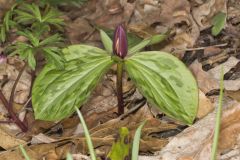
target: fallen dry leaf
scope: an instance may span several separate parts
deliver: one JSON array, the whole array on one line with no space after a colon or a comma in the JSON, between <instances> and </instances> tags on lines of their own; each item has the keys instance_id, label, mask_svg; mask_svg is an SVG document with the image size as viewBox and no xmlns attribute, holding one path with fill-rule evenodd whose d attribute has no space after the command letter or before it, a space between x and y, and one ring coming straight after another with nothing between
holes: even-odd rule
<instances>
[{"instance_id":1,"label":"fallen dry leaf","mask_svg":"<svg viewBox=\"0 0 240 160\"><path fill-rule=\"evenodd\" d=\"M210 159L211 153L211 148L214 128L215 116L215 111L210 114L202 119L192 126L186 129L181 133L172 139L162 150L157 153L157 158L164 160L171 160L178 159L186 157L186 156L195 160L206 160ZM228 106L222 108L226 108L223 112L221 126L220 136L219 151L222 155L227 154L236 144L238 136L239 138L240 128L239 123L240 117L239 119L240 109L240 104L233 101L230 101Z\"/></svg>"},{"instance_id":2,"label":"fallen dry leaf","mask_svg":"<svg viewBox=\"0 0 240 160\"><path fill-rule=\"evenodd\" d=\"M20 139L18 139L14 136L9 134L0 128L0 140L1 138L0 145L1 147L7 150L11 148L13 148L19 146L20 144L24 145L22 144L26 144L26 142Z\"/></svg>"},{"instance_id":3,"label":"fallen dry leaf","mask_svg":"<svg viewBox=\"0 0 240 160\"><path fill-rule=\"evenodd\" d=\"M203 64L199 63L196 59L189 67L192 72L194 75L197 81L199 89L204 93L205 93L205 94L214 89L218 89L219 87L219 85L216 79L215 79L208 73L204 71L203 72L202 65Z\"/></svg>"},{"instance_id":4,"label":"fallen dry leaf","mask_svg":"<svg viewBox=\"0 0 240 160\"><path fill-rule=\"evenodd\" d=\"M236 91L225 91L225 95L228 96L237 101L240 102L240 90Z\"/></svg>"},{"instance_id":5,"label":"fallen dry leaf","mask_svg":"<svg viewBox=\"0 0 240 160\"><path fill-rule=\"evenodd\" d=\"M209 74L217 80L220 81L221 70L223 65L223 69L224 74L228 72L230 69L237 65L240 60L234 57L230 57L228 60L221 65L219 65L212 69L208 71ZM224 80L224 87L227 91L228 90L236 91L240 89L240 78L233 80Z\"/></svg>"},{"instance_id":6,"label":"fallen dry leaf","mask_svg":"<svg viewBox=\"0 0 240 160\"><path fill-rule=\"evenodd\" d=\"M72 22L68 22L69 24L67 26L66 31L67 31L66 33L68 37L69 41L70 39L71 44L77 44L81 42L82 42L93 33L95 29L91 26L87 20L83 18L78 18L76 19Z\"/></svg>"},{"instance_id":7,"label":"fallen dry leaf","mask_svg":"<svg viewBox=\"0 0 240 160\"><path fill-rule=\"evenodd\" d=\"M193 9L193 16L195 20L199 26L201 31L209 27L210 27L213 16L219 12L223 12L227 13L227 0L210 0L208 1L207 1L201 5Z\"/></svg>"},{"instance_id":8,"label":"fallen dry leaf","mask_svg":"<svg viewBox=\"0 0 240 160\"><path fill-rule=\"evenodd\" d=\"M0 66L0 81L5 81L4 85L2 87L2 91L8 100L9 98L11 93L12 87L18 75L19 71L17 68L18 66L14 64L8 64L11 63L16 62L16 59L14 62L14 58L9 58L5 63L1 63ZM29 92L30 94L31 79L31 75L25 70L22 75L19 81L15 91L14 102L22 104L28 100ZM8 80L4 80L5 77Z\"/></svg>"},{"instance_id":9,"label":"fallen dry leaf","mask_svg":"<svg viewBox=\"0 0 240 160\"><path fill-rule=\"evenodd\" d=\"M214 108L214 107L212 103L205 95L200 89L199 92L199 103L198 107L197 118L202 118L215 109Z\"/></svg>"},{"instance_id":10,"label":"fallen dry leaf","mask_svg":"<svg viewBox=\"0 0 240 160\"><path fill-rule=\"evenodd\" d=\"M51 143L58 141L50 137L45 135L42 133L39 134L35 136L34 135L31 141L31 144L35 144L46 143L48 143L46 144Z\"/></svg>"},{"instance_id":11,"label":"fallen dry leaf","mask_svg":"<svg viewBox=\"0 0 240 160\"><path fill-rule=\"evenodd\" d=\"M164 46L161 50L169 52L181 53L180 58L183 54L185 49L193 47L193 46L197 39L200 33L198 27L191 14L191 8L190 4L187 0L177 1L173 0L163 1L158 2L158 1L151 0L149 1L142 1L136 5L136 9L131 19L130 24L130 28L139 28L138 25L143 30L151 26L155 33L163 33L170 29L174 29L176 34L171 41ZM174 27L180 25L182 27ZM146 26L144 27L141 26Z\"/></svg>"}]
</instances>

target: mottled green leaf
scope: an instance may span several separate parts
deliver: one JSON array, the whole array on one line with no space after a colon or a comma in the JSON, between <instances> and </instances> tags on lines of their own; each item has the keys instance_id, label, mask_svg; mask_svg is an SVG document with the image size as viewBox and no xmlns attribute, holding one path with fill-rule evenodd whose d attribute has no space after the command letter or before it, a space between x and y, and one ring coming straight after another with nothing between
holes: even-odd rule
<instances>
[{"instance_id":1,"label":"mottled green leaf","mask_svg":"<svg viewBox=\"0 0 240 160\"><path fill-rule=\"evenodd\" d=\"M119 130L119 132L115 141L113 144L111 149L107 156L107 159L116 160L125 160L129 159L129 151L130 147L129 140L129 132L127 128L125 127L121 127Z\"/></svg>"},{"instance_id":2,"label":"mottled green leaf","mask_svg":"<svg viewBox=\"0 0 240 160\"><path fill-rule=\"evenodd\" d=\"M192 124L193 121L197 112L198 104L198 88L195 79L191 73L180 60L170 54L162 52L154 51L149 52L143 52L137 53L126 60L125 64L127 72L141 92L147 99L150 103L157 107L163 112L169 116L173 118L183 122L187 124Z\"/></svg>"},{"instance_id":3,"label":"mottled green leaf","mask_svg":"<svg viewBox=\"0 0 240 160\"><path fill-rule=\"evenodd\" d=\"M110 56L104 50L94 47L83 45L73 45L63 50L64 57L66 61L65 64L65 68L62 70L57 69L54 64L50 64L46 65L39 75L35 81L33 88L32 99L33 107L36 119L48 120L51 121L60 120L71 115L75 111L74 106L81 106L87 99L94 88L101 78L103 74L107 71L113 62Z\"/></svg>"},{"instance_id":4,"label":"mottled green leaf","mask_svg":"<svg viewBox=\"0 0 240 160\"><path fill-rule=\"evenodd\" d=\"M217 36L221 31L224 27L226 20L227 14L222 12L217 13L215 16L214 16L212 21L213 25L211 32L212 32L212 35Z\"/></svg>"}]
</instances>

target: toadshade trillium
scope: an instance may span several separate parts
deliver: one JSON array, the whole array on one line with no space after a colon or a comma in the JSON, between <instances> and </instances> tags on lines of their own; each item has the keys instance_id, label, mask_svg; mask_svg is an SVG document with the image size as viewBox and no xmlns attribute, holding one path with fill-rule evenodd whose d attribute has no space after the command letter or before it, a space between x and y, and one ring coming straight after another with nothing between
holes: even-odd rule
<instances>
[{"instance_id":1,"label":"toadshade trillium","mask_svg":"<svg viewBox=\"0 0 240 160\"><path fill-rule=\"evenodd\" d=\"M118 25L115 30L113 40L101 29L100 34L105 50L93 46L81 44L67 46L63 51L64 64L65 68L60 70L52 64L47 64L36 79L33 86L32 97L33 107L36 120L37 119L52 121L60 120L70 116L75 111L75 107L79 107L84 104L103 77L115 63L117 66L117 81L116 90L118 102L118 116L124 113L123 84L122 83L123 71L125 71L138 89L151 105L157 108L162 112L171 117L186 124L191 125L193 122L197 113L198 105L198 87L195 78L182 61L169 53L158 51L141 51L147 46L160 43L168 36L165 34L159 34L143 40L140 42L128 43L127 39L128 35L122 25Z\"/></svg>"}]
</instances>

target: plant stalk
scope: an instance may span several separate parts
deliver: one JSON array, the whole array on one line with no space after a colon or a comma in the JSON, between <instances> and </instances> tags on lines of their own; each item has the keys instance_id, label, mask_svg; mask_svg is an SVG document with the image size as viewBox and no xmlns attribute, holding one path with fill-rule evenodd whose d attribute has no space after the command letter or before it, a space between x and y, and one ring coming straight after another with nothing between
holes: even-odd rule
<instances>
[{"instance_id":1,"label":"plant stalk","mask_svg":"<svg viewBox=\"0 0 240 160\"><path fill-rule=\"evenodd\" d=\"M1 89L0 91L0 99L4 105L8 112L11 118L11 121L15 123L23 132L26 132L28 129L26 125L20 120L14 112L12 108L9 107L9 104L7 100L3 94Z\"/></svg>"},{"instance_id":2,"label":"plant stalk","mask_svg":"<svg viewBox=\"0 0 240 160\"><path fill-rule=\"evenodd\" d=\"M123 62L118 62L117 65L117 92L118 108L118 115L122 115L124 112L124 108L123 93L122 83L123 71Z\"/></svg>"},{"instance_id":3,"label":"plant stalk","mask_svg":"<svg viewBox=\"0 0 240 160\"><path fill-rule=\"evenodd\" d=\"M17 85L25 69L27 65L27 63L25 63L23 67L21 69L14 83L12 88L11 93L9 100L9 107L12 108L13 108L14 96Z\"/></svg>"},{"instance_id":4,"label":"plant stalk","mask_svg":"<svg viewBox=\"0 0 240 160\"><path fill-rule=\"evenodd\" d=\"M27 66L27 63L25 63L18 75L12 88L11 93L9 100L9 103L6 98L2 92L2 90L0 90L0 99L4 105L8 112L12 121L13 122L24 132L26 132L28 129L26 125L22 122L14 112L13 110L13 106L14 96L15 90L20 79L20 78L24 71L26 66Z\"/></svg>"}]
</instances>

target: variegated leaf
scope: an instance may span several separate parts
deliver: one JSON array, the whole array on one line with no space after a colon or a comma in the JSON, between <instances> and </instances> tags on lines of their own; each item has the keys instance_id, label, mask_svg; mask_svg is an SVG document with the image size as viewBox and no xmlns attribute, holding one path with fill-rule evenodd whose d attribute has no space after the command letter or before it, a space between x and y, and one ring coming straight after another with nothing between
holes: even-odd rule
<instances>
[{"instance_id":1,"label":"variegated leaf","mask_svg":"<svg viewBox=\"0 0 240 160\"><path fill-rule=\"evenodd\" d=\"M48 120L51 121L60 120L71 115L75 111L74 106L79 106L83 104L87 99L92 91L95 87L103 75L109 68L113 62L110 56L103 50L98 48L85 45L73 45L63 50L65 61L65 67L62 71L55 67L55 65L51 64L46 65L37 78L34 84L32 94L32 99L33 107L36 119Z\"/></svg>"}]
</instances>

